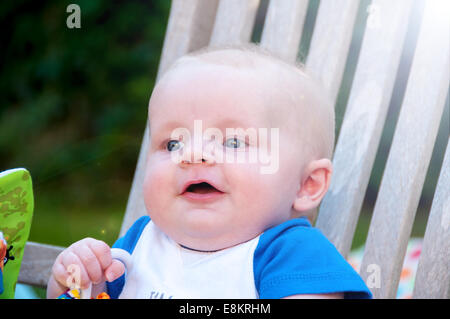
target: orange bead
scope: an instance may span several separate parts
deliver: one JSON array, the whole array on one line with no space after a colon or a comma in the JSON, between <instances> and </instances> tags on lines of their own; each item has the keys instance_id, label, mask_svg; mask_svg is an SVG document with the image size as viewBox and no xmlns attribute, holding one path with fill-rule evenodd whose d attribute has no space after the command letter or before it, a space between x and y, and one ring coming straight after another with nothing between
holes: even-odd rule
<instances>
[{"instance_id":1,"label":"orange bead","mask_svg":"<svg viewBox=\"0 0 450 319\"><path fill-rule=\"evenodd\" d=\"M103 292L101 293L98 295L97 295L96 299L110 299L110 297L107 293Z\"/></svg>"}]
</instances>

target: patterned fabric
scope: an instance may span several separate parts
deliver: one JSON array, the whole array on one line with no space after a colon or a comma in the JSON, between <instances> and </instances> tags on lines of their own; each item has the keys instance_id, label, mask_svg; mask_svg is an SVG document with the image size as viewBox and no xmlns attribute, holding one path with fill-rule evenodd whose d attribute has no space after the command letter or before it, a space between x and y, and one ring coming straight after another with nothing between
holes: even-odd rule
<instances>
[{"instance_id":1,"label":"patterned fabric","mask_svg":"<svg viewBox=\"0 0 450 319\"><path fill-rule=\"evenodd\" d=\"M3 291L0 295L0 299L9 299L14 298L16 282L18 278L24 250L26 242L29 236L33 213L34 203L32 184L30 173L26 169L20 168L0 172L0 232L2 232L4 240L7 244L6 255L3 249L1 253L3 265L2 271L3 287Z\"/></svg>"},{"instance_id":2,"label":"patterned fabric","mask_svg":"<svg viewBox=\"0 0 450 319\"><path fill-rule=\"evenodd\" d=\"M414 285L417 268L422 247L423 238L411 238L408 244L406 253L401 274L396 299L407 299L412 298L412 296ZM350 252L349 256L348 261L353 267L353 268L359 272L360 267L364 251L364 246L362 246Z\"/></svg>"}]
</instances>

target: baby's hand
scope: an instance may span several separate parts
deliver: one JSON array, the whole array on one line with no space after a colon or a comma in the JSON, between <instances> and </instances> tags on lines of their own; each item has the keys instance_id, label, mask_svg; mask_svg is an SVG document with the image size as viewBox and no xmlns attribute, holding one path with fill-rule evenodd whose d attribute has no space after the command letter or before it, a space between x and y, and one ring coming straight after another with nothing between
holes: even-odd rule
<instances>
[{"instance_id":1,"label":"baby's hand","mask_svg":"<svg viewBox=\"0 0 450 319\"><path fill-rule=\"evenodd\" d=\"M124 265L118 260L112 259L110 247L105 242L89 238L85 238L73 244L58 255L52 268L52 273L48 283L47 292L47 298L55 298L62 294L67 288L71 288L74 283L83 289L87 289L92 282L93 285L93 294L97 291L101 292L105 290L105 281L113 281L121 276L125 271Z\"/></svg>"}]
</instances>

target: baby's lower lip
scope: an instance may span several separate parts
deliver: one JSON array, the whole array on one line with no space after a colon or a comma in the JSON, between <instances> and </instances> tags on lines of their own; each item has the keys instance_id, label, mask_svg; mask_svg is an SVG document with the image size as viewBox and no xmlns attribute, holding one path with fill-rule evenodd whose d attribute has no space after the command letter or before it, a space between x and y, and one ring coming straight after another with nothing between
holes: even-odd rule
<instances>
[{"instance_id":1,"label":"baby's lower lip","mask_svg":"<svg viewBox=\"0 0 450 319\"><path fill-rule=\"evenodd\" d=\"M206 202L213 201L219 199L226 193L223 192L215 191L213 192L202 193L188 192L184 192L181 196L189 200L196 201L202 201Z\"/></svg>"}]
</instances>

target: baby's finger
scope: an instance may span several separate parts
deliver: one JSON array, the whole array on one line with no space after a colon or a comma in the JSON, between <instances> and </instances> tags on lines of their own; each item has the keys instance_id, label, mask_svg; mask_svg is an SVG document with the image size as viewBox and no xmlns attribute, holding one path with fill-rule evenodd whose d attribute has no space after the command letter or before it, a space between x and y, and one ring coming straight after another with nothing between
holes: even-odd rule
<instances>
[{"instance_id":1,"label":"baby's finger","mask_svg":"<svg viewBox=\"0 0 450 319\"><path fill-rule=\"evenodd\" d=\"M66 281L62 284L69 288L76 287L80 287L84 289L88 288L91 282L86 270L82 262L76 254L69 250L62 258L61 262L65 269L67 274Z\"/></svg>"},{"instance_id":2,"label":"baby's finger","mask_svg":"<svg viewBox=\"0 0 450 319\"><path fill-rule=\"evenodd\" d=\"M99 240L94 240L90 242L89 241L89 246L92 251L95 255L97 259L100 264L100 266L103 271L110 266L112 262L111 253L110 247L104 242Z\"/></svg>"},{"instance_id":3,"label":"baby's finger","mask_svg":"<svg viewBox=\"0 0 450 319\"><path fill-rule=\"evenodd\" d=\"M103 272L97 257L88 245L78 245L73 247L73 251L79 258L82 262L92 283L97 284L101 282L103 277Z\"/></svg>"},{"instance_id":4,"label":"baby's finger","mask_svg":"<svg viewBox=\"0 0 450 319\"><path fill-rule=\"evenodd\" d=\"M105 276L108 281L111 282L115 280L121 276L125 273L125 267L123 263L115 259L113 259L111 264L105 271Z\"/></svg>"},{"instance_id":5,"label":"baby's finger","mask_svg":"<svg viewBox=\"0 0 450 319\"><path fill-rule=\"evenodd\" d=\"M66 269L62 263L60 262L55 262L52 268L52 273L55 280L61 285L68 288L67 283L67 279L69 275Z\"/></svg>"}]
</instances>

